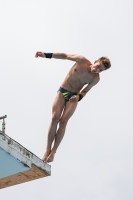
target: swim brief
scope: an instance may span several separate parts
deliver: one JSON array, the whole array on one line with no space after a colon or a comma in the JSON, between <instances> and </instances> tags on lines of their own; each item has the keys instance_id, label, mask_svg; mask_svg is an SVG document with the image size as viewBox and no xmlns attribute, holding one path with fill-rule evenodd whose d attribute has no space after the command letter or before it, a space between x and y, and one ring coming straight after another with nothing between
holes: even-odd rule
<instances>
[{"instance_id":1,"label":"swim brief","mask_svg":"<svg viewBox=\"0 0 133 200\"><path fill-rule=\"evenodd\" d=\"M78 92L76 93L70 92L65 89L61 87L60 87L58 91L60 91L62 94L66 102L69 101L70 98L74 95L78 95L80 93Z\"/></svg>"}]
</instances>

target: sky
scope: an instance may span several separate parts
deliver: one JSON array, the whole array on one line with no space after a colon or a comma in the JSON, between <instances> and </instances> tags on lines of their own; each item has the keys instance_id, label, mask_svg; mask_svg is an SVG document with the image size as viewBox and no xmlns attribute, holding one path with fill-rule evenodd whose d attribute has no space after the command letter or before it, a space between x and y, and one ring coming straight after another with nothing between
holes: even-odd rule
<instances>
[{"instance_id":1,"label":"sky","mask_svg":"<svg viewBox=\"0 0 133 200\"><path fill-rule=\"evenodd\" d=\"M100 74L100 82L93 88L88 93L85 98L80 101L76 111L68 123L65 135L62 142L57 151L54 162L50 164L52 176L0 190L0 198L6 200L23 199L42 200L46 199L51 200L89 200L133 200L133 162L132 158L133 150L133 128L132 124L133 112L133 91L132 93L133 80L132 76L133 72L132 62L133 48L133 14L132 10L133 4L131 0L56 0L11 0L0 0L0 71L0 116L7 115L6 122L6 134L15 140L41 158L45 151L48 127L51 121L51 108L58 89L74 62L66 60L35 58L36 51L51 52L60 52L83 55L93 63L97 59L102 56L107 56L111 59L112 66L110 69Z\"/></svg>"}]
</instances>

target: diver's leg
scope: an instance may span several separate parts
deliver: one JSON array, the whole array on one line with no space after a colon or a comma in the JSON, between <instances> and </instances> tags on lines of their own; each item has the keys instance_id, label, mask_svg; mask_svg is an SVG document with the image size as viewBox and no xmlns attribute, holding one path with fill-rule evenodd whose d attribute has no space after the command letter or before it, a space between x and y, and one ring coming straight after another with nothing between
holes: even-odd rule
<instances>
[{"instance_id":1,"label":"diver's leg","mask_svg":"<svg viewBox=\"0 0 133 200\"><path fill-rule=\"evenodd\" d=\"M75 111L77 106L78 102L71 102L69 101L67 102L65 107L61 118L59 123L59 127L55 136L54 146L53 147L49 156L48 157L47 162L52 162L54 160L54 156L59 145L60 144L65 133L66 126L68 121Z\"/></svg>"},{"instance_id":2,"label":"diver's leg","mask_svg":"<svg viewBox=\"0 0 133 200\"><path fill-rule=\"evenodd\" d=\"M47 160L47 158L51 152L51 150L52 144L56 134L57 128L57 126L59 122L61 115L65 105L65 100L61 93L62 92L58 92L53 104L52 109L52 118L49 128L48 132L47 141L46 150L44 155L42 159L45 163Z\"/></svg>"}]
</instances>

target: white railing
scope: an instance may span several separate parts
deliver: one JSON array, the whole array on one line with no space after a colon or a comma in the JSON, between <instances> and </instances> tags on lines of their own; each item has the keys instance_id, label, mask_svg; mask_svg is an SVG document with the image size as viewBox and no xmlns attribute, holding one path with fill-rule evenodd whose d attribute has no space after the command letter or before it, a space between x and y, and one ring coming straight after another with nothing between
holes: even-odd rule
<instances>
[{"instance_id":1,"label":"white railing","mask_svg":"<svg viewBox=\"0 0 133 200\"><path fill-rule=\"evenodd\" d=\"M8 116L6 115L1 117L0 116L0 121L1 122L2 119L2 124L0 122L0 128L0 129L4 134L5 132L6 123L5 125L5 118Z\"/></svg>"}]
</instances>

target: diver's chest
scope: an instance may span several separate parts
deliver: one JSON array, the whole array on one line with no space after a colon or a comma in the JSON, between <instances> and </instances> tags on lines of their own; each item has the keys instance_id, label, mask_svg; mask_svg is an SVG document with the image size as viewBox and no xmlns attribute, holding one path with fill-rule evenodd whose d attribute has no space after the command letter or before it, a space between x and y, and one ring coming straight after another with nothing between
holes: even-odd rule
<instances>
[{"instance_id":1,"label":"diver's chest","mask_svg":"<svg viewBox=\"0 0 133 200\"><path fill-rule=\"evenodd\" d=\"M75 73L75 76L79 81L88 83L88 85L91 81L92 83L93 77L94 76L89 73L85 71L86 72L82 71L78 73Z\"/></svg>"}]
</instances>

